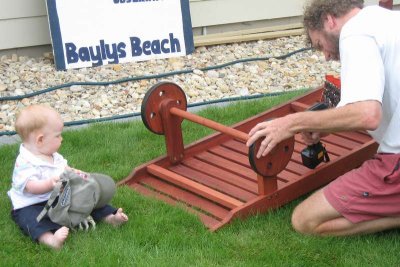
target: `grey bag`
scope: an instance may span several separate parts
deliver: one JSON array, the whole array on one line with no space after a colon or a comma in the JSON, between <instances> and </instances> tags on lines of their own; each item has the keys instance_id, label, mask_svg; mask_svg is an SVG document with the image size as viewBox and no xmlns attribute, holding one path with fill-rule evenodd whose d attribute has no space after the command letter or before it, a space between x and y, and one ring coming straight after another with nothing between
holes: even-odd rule
<instances>
[{"instance_id":1,"label":"grey bag","mask_svg":"<svg viewBox=\"0 0 400 267\"><path fill-rule=\"evenodd\" d=\"M112 178L104 174L92 173L82 176L71 170L63 172L60 177L60 181L56 184L50 197L44 208L37 218L38 222L47 214L51 221L61 225L73 228L83 223L87 224L91 213L94 209L102 207L108 203L114 195L116 187ZM92 219L91 222L95 223Z\"/></svg>"}]
</instances>

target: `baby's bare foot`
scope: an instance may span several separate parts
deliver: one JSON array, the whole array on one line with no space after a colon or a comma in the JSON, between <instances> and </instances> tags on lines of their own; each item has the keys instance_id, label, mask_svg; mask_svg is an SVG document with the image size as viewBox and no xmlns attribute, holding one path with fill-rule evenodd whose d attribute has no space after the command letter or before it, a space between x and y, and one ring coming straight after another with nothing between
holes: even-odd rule
<instances>
[{"instance_id":1,"label":"baby's bare foot","mask_svg":"<svg viewBox=\"0 0 400 267\"><path fill-rule=\"evenodd\" d=\"M122 208L119 208L115 214L111 214L104 218L104 220L105 222L110 224L114 226L119 226L124 223L128 221L128 216L124 213L123 212Z\"/></svg>"},{"instance_id":2,"label":"baby's bare foot","mask_svg":"<svg viewBox=\"0 0 400 267\"><path fill-rule=\"evenodd\" d=\"M69 233L69 228L63 226L54 233L48 232L45 233L39 237L39 242L44 244L52 248L56 249L60 249L63 245Z\"/></svg>"}]
</instances>

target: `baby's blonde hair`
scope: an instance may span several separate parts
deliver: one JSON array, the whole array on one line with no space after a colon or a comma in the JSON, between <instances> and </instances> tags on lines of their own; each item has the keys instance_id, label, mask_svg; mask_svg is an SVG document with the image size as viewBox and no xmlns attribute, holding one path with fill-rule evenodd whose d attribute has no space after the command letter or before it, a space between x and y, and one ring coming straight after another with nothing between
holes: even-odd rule
<instances>
[{"instance_id":1,"label":"baby's blonde hair","mask_svg":"<svg viewBox=\"0 0 400 267\"><path fill-rule=\"evenodd\" d=\"M31 105L19 111L16 118L15 125L15 129L16 131L23 141L27 139L32 132L42 129L49 122L49 118L50 120L52 114L59 114L56 110L50 107L41 105Z\"/></svg>"}]
</instances>

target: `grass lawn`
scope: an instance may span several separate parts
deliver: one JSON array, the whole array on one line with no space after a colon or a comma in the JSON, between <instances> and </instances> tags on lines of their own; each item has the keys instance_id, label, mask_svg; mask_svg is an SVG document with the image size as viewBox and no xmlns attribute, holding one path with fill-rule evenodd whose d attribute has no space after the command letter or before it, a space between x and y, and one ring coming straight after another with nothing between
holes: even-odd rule
<instances>
[{"instance_id":1,"label":"grass lawn","mask_svg":"<svg viewBox=\"0 0 400 267\"><path fill-rule=\"evenodd\" d=\"M291 229L290 220L292 211L301 198L277 210L242 220L238 220L214 233L209 232L195 216L187 213L178 207L169 206L161 202L141 196L127 187L119 187L112 201L113 206L122 207L130 218L129 222L120 228L115 228L99 222L95 231L71 233L61 251L54 251L42 245L35 244L19 230L10 217L11 204L6 193L10 187L13 165L18 149L18 144L0 147L1 168L0 173L0 233L1 239L0 266L171 266L400 266L400 244L397 230L371 235L341 238L320 238L300 235ZM163 136L156 135L148 131L140 121L94 124L83 129L65 131L63 145L60 152L68 161L70 166L90 172L101 172L111 175L116 181L120 181L128 175L133 168L165 153ZM230 125L259 113L270 107L294 97L297 93L291 93L280 96L234 103L225 107L213 107L200 111L199 115L212 119L226 125ZM185 143L189 144L213 131L184 120L183 126Z\"/></svg>"}]
</instances>

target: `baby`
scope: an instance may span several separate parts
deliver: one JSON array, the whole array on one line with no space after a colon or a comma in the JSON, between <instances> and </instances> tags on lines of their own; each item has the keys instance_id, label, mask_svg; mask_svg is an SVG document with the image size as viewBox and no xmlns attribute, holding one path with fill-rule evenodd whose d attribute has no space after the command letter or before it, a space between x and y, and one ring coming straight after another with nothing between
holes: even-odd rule
<instances>
[{"instance_id":1,"label":"baby","mask_svg":"<svg viewBox=\"0 0 400 267\"><path fill-rule=\"evenodd\" d=\"M62 140L63 122L58 112L52 108L40 105L34 105L24 108L16 117L15 128L22 141L13 171L12 186L8 193L12 203L13 209L11 213L12 218L25 234L31 237L31 239L55 249L60 249L63 245L69 233L69 228L52 222L47 216L38 222L36 218L43 209L49 198L54 187L65 169L71 169L67 164L67 160L57 152L61 146ZM117 209L109 205L93 210L91 215L96 222L102 220L117 227L118 226L128 221L128 217L121 208ZM72 169L79 172L81 171Z\"/></svg>"}]
</instances>

